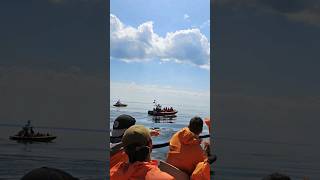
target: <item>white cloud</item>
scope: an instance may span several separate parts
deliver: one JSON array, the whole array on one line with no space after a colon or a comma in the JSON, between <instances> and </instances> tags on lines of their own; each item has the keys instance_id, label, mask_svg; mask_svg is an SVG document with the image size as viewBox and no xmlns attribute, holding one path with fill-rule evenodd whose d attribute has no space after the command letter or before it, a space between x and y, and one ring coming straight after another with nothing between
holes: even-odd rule
<instances>
[{"instance_id":1,"label":"white cloud","mask_svg":"<svg viewBox=\"0 0 320 180\"><path fill-rule=\"evenodd\" d=\"M189 20L190 18L191 17L187 14L184 14L184 18L185 20Z\"/></svg>"},{"instance_id":2,"label":"white cloud","mask_svg":"<svg viewBox=\"0 0 320 180\"><path fill-rule=\"evenodd\" d=\"M153 21L144 22L136 28L124 24L114 15L110 13L110 50L111 58L115 58L127 62L140 62L160 59L160 61L169 61L177 63L185 63L197 66L208 70L210 66L210 44L206 36L201 33L199 29L195 28L175 31L176 32L168 32L165 37L161 37L153 31Z\"/></svg>"}]
</instances>

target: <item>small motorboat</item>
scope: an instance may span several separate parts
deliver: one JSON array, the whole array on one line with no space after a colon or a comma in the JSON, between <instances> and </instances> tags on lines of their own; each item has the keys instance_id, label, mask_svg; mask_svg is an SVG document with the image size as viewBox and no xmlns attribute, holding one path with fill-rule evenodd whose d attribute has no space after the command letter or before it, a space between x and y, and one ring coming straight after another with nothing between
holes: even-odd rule
<instances>
[{"instance_id":1,"label":"small motorboat","mask_svg":"<svg viewBox=\"0 0 320 180\"><path fill-rule=\"evenodd\" d=\"M44 142L49 142L57 138L58 137L50 135L34 136L21 136L16 135L8 137L12 140L23 141L29 141Z\"/></svg>"},{"instance_id":2,"label":"small motorboat","mask_svg":"<svg viewBox=\"0 0 320 180\"><path fill-rule=\"evenodd\" d=\"M119 99L113 106L118 107L126 107L127 105L128 104L121 103Z\"/></svg>"},{"instance_id":3,"label":"small motorboat","mask_svg":"<svg viewBox=\"0 0 320 180\"><path fill-rule=\"evenodd\" d=\"M31 122L32 121L28 120L27 124L22 127L22 130L21 130L16 134L12 136L9 136L9 139L14 140L26 142L31 142L35 141L40 142L49 142L57 138L56 136L51 135L48 133L35 133L32 126L31 127Z\"/></svg>"},{"instance_id":4,"label":"small motorboat","mask_svg":"<svg viewBox=\"0 0 320 180\"><path fill-rule=\"evenodd\" d=\"M162 108L160 104L155 103L155 102L154 100L155 106L156 107L152 109L154 110L149 110L148 113L149 115L156 116L171 116L175 115L178 111L172 108L173 107L169 108Z\"/></svg>"}]
</instances>

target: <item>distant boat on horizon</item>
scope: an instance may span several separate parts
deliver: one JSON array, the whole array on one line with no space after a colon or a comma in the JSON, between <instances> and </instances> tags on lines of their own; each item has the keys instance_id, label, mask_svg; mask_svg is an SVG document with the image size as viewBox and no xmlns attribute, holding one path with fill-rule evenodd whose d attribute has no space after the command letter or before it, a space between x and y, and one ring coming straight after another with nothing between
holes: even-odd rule
<instances>
[{"instance_id":1,"label":"distant boat on horizon","mask_svg":"<svg viewBox=\"0 0 320 180\"><path fill-rule=\"evenodd\" d=\"M40 142L49 142L57 138L57 136L54 136L47 133L45 134L39 133L35 133L32 126L31 127L31 122L29 119L26 125L22 127L22 130L21 130L16 134L12 136L9 136L9 139L14 140L25 142L31 142L35 141Z\"/></svg>"},{"instance_id":2,"label":"distant boat on horizon","mask_svg":"<svg viewBox=\"0 0 320 180\"><path fill-rule=\"evenodd\" d=\"M118 107L126 107L127 105L128 104L121 103L119 99L113 106Z\"/></svg>"}]
</instances>

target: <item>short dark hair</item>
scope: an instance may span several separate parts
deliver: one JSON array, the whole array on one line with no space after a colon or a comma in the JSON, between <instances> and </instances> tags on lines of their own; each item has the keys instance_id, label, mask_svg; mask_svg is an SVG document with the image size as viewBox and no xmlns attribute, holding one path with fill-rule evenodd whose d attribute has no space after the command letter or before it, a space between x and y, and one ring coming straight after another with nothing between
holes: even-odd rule
<instances>
[{"instance_id":1,"label":"short dark hair","mask_svg":"<svg viewBox=\"0 0 320 180\"><path fill-rule=\"evenodd\" d=\"M199 134L202 132L203 128L203 121L200 117L196 116L192 118L191 119L189 123L189 126L188 126L191 132L192 132L198 135Z\"/></svg>"},{"instance_id":2,"label":"short dark hair","mask_svg":"<svg viewBox=\"0 0 320 180\"><path fill-rule=\"evenodd\" d=\"M291 178L289 176L282 174L276 172L276 173L271 174L263 178L262 180L291 180Z\"/></svg>"},{"instance_id":3,"label":"short dark hair","mask_svg":"<svg viewBox=\"0 0 320 180\"><path fill-rule=\"evenodd\" d=\"M142 146L135 144L131 144L133 145L129 145L124 148L127 155L130 163L133 163L137 161L143 162L147 160L148 156L149 156L150 150L151 147L146 146ZM138 150L135 148L139 147L139 149Z\"/></svg>"}]
</instances>

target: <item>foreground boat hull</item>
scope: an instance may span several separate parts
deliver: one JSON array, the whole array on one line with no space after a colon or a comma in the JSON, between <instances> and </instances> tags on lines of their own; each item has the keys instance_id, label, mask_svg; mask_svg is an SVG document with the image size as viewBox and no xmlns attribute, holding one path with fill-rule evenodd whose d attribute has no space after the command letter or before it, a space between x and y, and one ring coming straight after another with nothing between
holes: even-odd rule
<instances>
[{"instance_id":1,"label":"foreground boat hull","mask_svg":"<svg viewBox=\"0 0 320 180\"><path fill-rule=\"evenodd\" d=\"M162 112L148 111L149 116L150 115L157 116L169 116L174 115L179 111L166 112Z\"/></svg>"},{"instance_id":2,"label":"foreground boat hull","mask_svg":"<svg viewBox=\"0 0 320 180\"><path fill-rule=\"evenodd\" d=\"M28 137L14 136L10 136L9 139L19 141L27 141L31 142L29 141L42 142L49 142L57 138L56 136L48 136L32 137Z\"/></svg>"},{"instance_id":3,"label":"foreground boat hull","mask_svg":"<svg viewBox=\"0 0 320 180\"><path fill-rule=\"evenodd\" d=\"M112 106L119 107L126 107L128 105L126 104L115 104Z\"/></svg>"}]
</instances>

